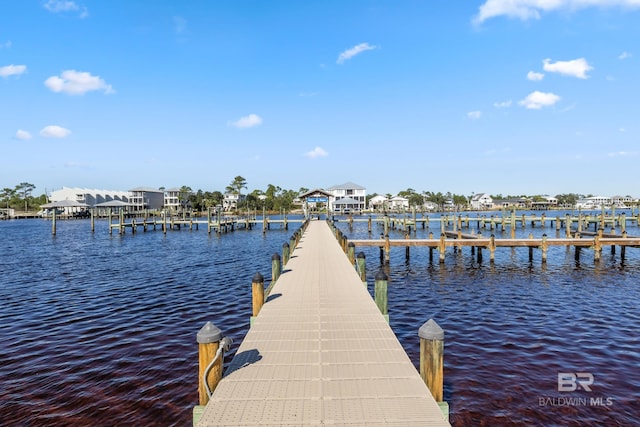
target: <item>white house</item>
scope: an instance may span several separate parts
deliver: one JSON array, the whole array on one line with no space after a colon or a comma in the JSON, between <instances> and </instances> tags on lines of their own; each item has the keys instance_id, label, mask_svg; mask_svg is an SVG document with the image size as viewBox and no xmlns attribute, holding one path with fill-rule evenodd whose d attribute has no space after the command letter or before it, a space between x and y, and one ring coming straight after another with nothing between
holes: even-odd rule
<instances>
[{"instance_id":1,"label":"white house","mask_svg":"<svg viewBox=\"0 0 640 427\"><path fill-rule=\"evenodd\" d=\"M130 192L81 188L75 187L64 187L59 190L52 191L48 198L51 203L64 201L65 200L73 201L82 203L86 203L89 207L93 207L97 204L117 200L125 202L129 202L131 196Z\"/></svg>"},{"instance_id":2,"label":"white house","mask_svg":"<svg viewBox=\"0 0 640 427\"><path fill-rule=\"evenodd\" d=\"M180 190L181 189L177 188L164 189L164 208L170 210L175 211L179 210L180 206Z\"/></svg>"},{"instance_id":3,"label":"white house","mask_svg":"<svg viewBox=\"0 0 640 427\"><path fill-rule=\"evenodd\" d=\"M351 182L347 182L347 183L330 187L326 191L332 194L333 197L329 200L329 210L336 212L344 212L345 209L361 212L366 208L366 188Z\"/></svg>"},{"instance_id":4,"label":"white house","mask_svg":"<svg viewBox=\"0 0 640 427\"><path fill-rule=\"evenodd\" d=\"M607 207L612 205L612 199L608 197L602 196L594 196L580 199L576 202L576 208L583 209L597 209L603 207Z\"/></svg>"},{"instance_id":5,"label":"white house","mask_svg":"<svg viewBox=\"0 0 640 427\"><path fill-rule=\"evenodd\" d=\"M480 210L491 209L493 206L493 200L489 194L483 193L479 193L472 196L471 203L471 208L475 210Z\"/></svg>"},{"instance_id":6,"label":"white house","mask_svg":"<svg viewBox=\"0 0 640 427\"><path fill-rule=\"evenodd\" d=\"M388 204L388 200L386 196L378 195L373 197L369 200L369 202L368 209L372 211L379 210L384 210Z\"/></svg>"},{"instance_id":7,"label":"white house","mask_svg":"<svg viewBox=\"0 0 640 427\"><path fill-rule=\"evenodd\" d=\"M246 195L239 193L224 193L223 206L224 211L229 211L236 210L239 204L246 199Z\"/></svg>"},{"instance_id":8,"label":"white house","mask_svg":"<svg viewBox=\"0 0 640 427\"><path fill-rule=\"evenodd\" d=\"M409 208L409 200L406 198L398 196L394 196L389 200L388 205L391 210L399 211L406 210Z\"/></svg>"}]
</instances>

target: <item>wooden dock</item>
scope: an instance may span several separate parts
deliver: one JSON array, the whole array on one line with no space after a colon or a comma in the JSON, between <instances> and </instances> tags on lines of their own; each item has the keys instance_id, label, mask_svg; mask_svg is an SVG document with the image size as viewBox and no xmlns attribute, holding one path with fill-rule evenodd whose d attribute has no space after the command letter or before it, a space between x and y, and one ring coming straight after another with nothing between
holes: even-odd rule
<instances>
[{"instance_id":1,"label":"wooden dock","mask_svg":"<svg viewBox=\"0 0 640 427\"><path fill-rule=\"evenodd\" d=\"M218 384L197 423L198 427L221 426L308 426L323 425L378 426L446 426L450 425L416 368L407 355L329 227L324 221L311 221L279 277L222 379Z\"/></svg>"},{"instance_id":2,"label":"wooden dock","mask_svg":"<svg viewBox=\"0 0 640 427\"><path fill-rule=\"evenodd\" d=\"M576 252L576 259L580 258L580 248L592 249L594 253L594 260L599 261L604 247L608 246L613 254L617 245L621 248L621 256L624 260L626 247L640 248L640 237L635 236L631 237L626 235L603 234L601 230L597 233L583 232L589 237L581 237L580 233L575 233L565 238L547 238L545 234L539 238L497 238L493 235L486 237L475 235L450 232L441 233L439 238L419 239L389 239L388 235L383 239L359 239L347 240L356 247L363 247L368 246L379 247L381 252L381 259L388 263L390 257L389 253L391 247L405 247L407 259L410 247L429 247L429 258L432 259L433 251L437 249L440 262L444 262L447 247L452 247L457 250L463 247L471 247L473 251L478 250L478 260L482 259L482 249L488 249L492 263L495 258L495 252L498 247L515 248L524 247L529 249L529 260L532 261L534 249L540 249L542 262L546 262L548 247L553 246L574 247Z\"/></svg>"}]
</instances>

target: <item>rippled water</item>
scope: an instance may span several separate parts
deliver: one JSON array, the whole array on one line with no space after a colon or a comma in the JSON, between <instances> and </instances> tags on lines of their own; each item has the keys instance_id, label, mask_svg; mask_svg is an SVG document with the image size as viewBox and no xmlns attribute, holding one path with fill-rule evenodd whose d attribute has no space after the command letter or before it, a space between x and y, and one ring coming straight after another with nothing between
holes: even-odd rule
<instances>
[{"instance_id":1,"label":"rippled water","mask_svg":"<svg viewBox=\"0 0 640 427\"><path fill-rule=\"evenodd\" d=\"M390 323L415 365L419 367L419 340L416 330L429 318L434 318L445 331L445 399L450 405L452 424L456 426L480 425L563 426L627 426L640 424L640 249L628 247L623 263L619 247L614 255L607 246L603 251L600 263L595 264L592 250L583 249L579 261L575 260L574 250L561 247L549 247L547 263L543 267L539 250L530 263L528 248L497 248L494 265L490 263L487 250L480 264L469 247L455 253L452 248L447 251L444 265L439 264L437 252L430 263L427 248L412 248L407 262L404 247L391 249L390 265L384 268L390 277L389 298ZM589 373L595 378L590 390L558 391L558 373ZM370 293L374 293L372 277L380 267L379 249L375 248L356 248L366 254ZM345 222L338 222L340 229L351 238L368 238L366 224L355 224L351 229ZM555 228L530 228L518 228L517 237L547 235L556 237ZM424 239L430 231L439 236L439 224L432 224L429 230L417 229L415 237ZM511 237L507 227L507 232L494 231L496 238ZM627 225L629 235L639 235L638 228ZM371 238L379 237L380 227L374 227ZM490 235L490 230L475 228L475 232ZM391 232L391 238L403 238L399 232ZM563 229L558 237L564 237Z\"/></svg>"},{"instance_id":2,"label":"rippled water","mask_svg":"<svg viewBox=\"0 0 640 427\"><path fill-rule=\"evenodd\" d=\"M246 334L251 313L251 277L259 270L269 281L272 253L279 252L294 230L284 231L275 226L264 236L261 231L239 231L218 236L202 230L168 232L166 236L160 231L109 236L105 222L97 222L95 234L91 234L88 220L58 221L57 236L51 236L51 223L39 220L0 221L3 254L0 258L0 379L0 425L102 425L191 425L191 410L197 402L197 331L210 319L238 344Z\"/></svg>"},{"instance_id":3,"label":"rippled water","mask_svg":"<svg viewBox=\"0 0 640 427\"><path fill-rule=\"evenodd\" d=\"M109 235L104 221L98 223L92 235L88 221L60 221L57 236L51 236L51 222L34 220L0 222L2 245L0 260L0 425L128 425L191 426L191 409L197 402L197 346L194 334L210 319L238 344L247 331L251 307L250 280L257 270L269 281L272 253L279 252L294 230L238 231L218 236L202 230ZM429 261L427 248L412 248L408 262L403 248L393 248L389 267L389 310L392 327L417 367L419 359L418 327L431 317L445 330L445 400L449 401L453 425L635 425L640 417L640 249L627 248L625 262L605 248L601 262L595 265L591 250L584 250L578 262L570 249L550 247L546 266L542 266L538 252L530 264L527 249L498 248L493 266L486 255L480 264L467 247L459 253L448 252L445 265ZM558 372L589 373L595 377L590 391L558 392ZM357 248L365 252L370 279L380 266L377 248ZM337 224L351 238L367 238L366 222L349 227L344 221ZM556 230L528 229L518 232L554 235ZM417 238L440 229L434 223L429 230L417 230ZM381 230L374 226L374 238ZM629 234L640 234L629 227Z\"/></svg>"}]
</instances>

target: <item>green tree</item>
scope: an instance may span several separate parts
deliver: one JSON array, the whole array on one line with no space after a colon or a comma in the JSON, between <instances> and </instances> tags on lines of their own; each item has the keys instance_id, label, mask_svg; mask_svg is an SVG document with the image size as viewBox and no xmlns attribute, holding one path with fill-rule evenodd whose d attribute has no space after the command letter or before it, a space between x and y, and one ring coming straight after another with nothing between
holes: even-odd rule
<instances>
[{"instance_id":1,"label":"green tree","mask_svg":"<svg viewBox=\"0 0 640 427\"><path fill-rule=\"evenodd\" d=\"M31 197L31 192L35 189L35 185L32 184L27 182L23 182L19 184L15 187L15 189L16 193L20 194L25 204L25 212L28 211L28 202Z\"/></svg>"},{"instance_id":2,"label":"green tree","mask_svg":"<svg viewBox=\"0 0 640 427\"><path fill-rule=\"evenodd\" d=\"M0 193L0 197L2 198L2 202L6 204L6 208L9 209L10 207L10 202L12 198L16 196L16 191L15 189L7 188L3 188L1 192Z\"/></svg>"},{"instance_id":3,"label":"green tree","mask_svg":"<svg viewBox=\"0 0 640 427\"><path fill-rule=\"evenodd\" d=\"M462 195L458 195L454 194L453 197L453 202L457 209L458 210L462 210L467 206L468 202L468 200L466 196Z\"/></svg>"},{"instance_id":4,"label":"green tree","mask_svg":"<svg viewBox=\"0 0 640 427\"><path fill-rule=\"evenodd\" d=\"M236 176L232 182L226 188L227 191L234 194L241 194L243 188L245 189L247 188L247 184L246 179L241 176Z\"/></svg>"},{"instance_id":5,"label":"green tree","mask_svg":"<svg viewBox=\"0 0 640 427\"><path fill-rule=\"evenodd\" d=\"M189 204L193 205L194 204L189 202L191 202L191 198L190 196L192 195L193 191L190 186L183 185L179 190L179 202L181 206L183 209L189 205Z\"/></svg>"}]
</instances>

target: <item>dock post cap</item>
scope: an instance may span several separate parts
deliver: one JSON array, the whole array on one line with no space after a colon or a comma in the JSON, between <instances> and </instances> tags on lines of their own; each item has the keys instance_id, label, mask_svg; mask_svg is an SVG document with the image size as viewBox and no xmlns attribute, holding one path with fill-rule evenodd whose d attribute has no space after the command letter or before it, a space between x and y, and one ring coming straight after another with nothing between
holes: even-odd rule
<instances>
[{"instance_id":1,"label":"dock post cap","mask_svg":"<svg viewBox=\"0 0 640 427\"><path fill-rule=\"evenodd\" d=\"M432 319L430 319L422 325L419 329L418 334L420 338L428 340L444 340L444 330Z\"/></svg>"},{"instance_id":2,"label":"dock post cap","mask_svg":"<svg viewBox=\"0 0 640 427\"><path fill-rule=\"evenodd\" d=\"M377 281L386 281L388 280L388 276L385 274L383 270L379 270L377 274L376 272L375 279Z\"/></svg>"},{"instance_id":3,"label":"dock post cap","mask_svg":"<svg viewBox=\"0 0 640 427\"><path fill-rule=\"evenodd\" d=\"M272 261L277 260L279 261L281 258L279 254L278 253L274 253L272 256Z\"/></svg>"},{"instance_id":4,"label":"dock post cap","mask_svg":"<svg viewBox=\"0 0 640 427\"><path fill-rule=\"evenodd\" d=\"M256 272L252 279L252 282L255 283L264 283L264 279L260 272Z\"/></svg>"},{"instance_id":5,"label":"dock post cap","mask_svg":"<svg viewBox=\"0 0 640 427\"><path fill-rule=\"evenodd\" d=\"M356 256L356 258L366 258L366 257L365 253L361 251L362 252L359 252Z\"/></svg>"},{"instance_id":6,"label":"dock post cap","mask_svg":"<svg viewBox=\"0 0 640 427\"><path fill-rule=\"evenodd\" d=\"M282 247L284 248L288 248L289 246L289 244L285 242L286 243L283 243Z\"/></svg>"},{"instance_id":7,"label":"dock post cap","mask_svg":"<svg viewBox=\"0 0 640 427\"><path fill-rule=\"evenodd\" d=\"M201 329L197 334L197 343L203 344L219 342L223 337L222 331L211 322L209 320Z\"/></svg>"},{"instance_id":8,"label":"dock post cap","mask_svg":"<svg viewBox=\"0 0 640 427\"><path fill-rule=\"evenodd\" d=\"M349 242L347 246L350 247L354 247L355 249L355 244L353 242Z\"/></svg>"}]
</instances>

